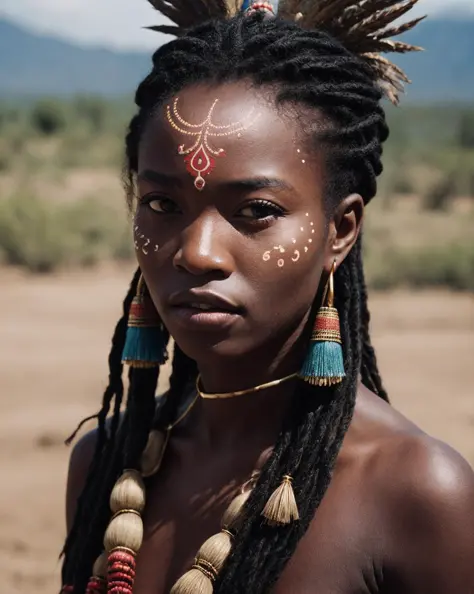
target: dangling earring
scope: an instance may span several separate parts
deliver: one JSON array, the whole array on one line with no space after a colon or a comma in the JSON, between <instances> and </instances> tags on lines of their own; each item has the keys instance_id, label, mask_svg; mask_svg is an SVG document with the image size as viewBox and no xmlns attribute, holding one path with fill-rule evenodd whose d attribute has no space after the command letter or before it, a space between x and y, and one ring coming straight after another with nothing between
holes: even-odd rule
<instances>
[{"instance_id":1,"label":"dangling earring","mask_svg":"<svg viewBox=\"0 0 474 594\"><path fill-rule=\"evenodd\" d=\"M334 274L336 266L335 260L329 276L323 303L326 299L326 305L320 308L316 317L310 345L306 358L299 373L299 377L312 385L323 386L329 386L340 383L345 376L338 310L334 306Z\"/></svg>"},{"instance_id":2,"label":"dangling earring","mask_svg":"<svg viewBox=\"0 0 474 594\"><path fill-rule=\"evenodd\" d=\"M149 368L161 366L167 360L166 341L161 320L149 295L142 274L138 283L136 294L130 307L127 332L122 357L122 362L136 368Z\"/></svg>"}]
</instances>

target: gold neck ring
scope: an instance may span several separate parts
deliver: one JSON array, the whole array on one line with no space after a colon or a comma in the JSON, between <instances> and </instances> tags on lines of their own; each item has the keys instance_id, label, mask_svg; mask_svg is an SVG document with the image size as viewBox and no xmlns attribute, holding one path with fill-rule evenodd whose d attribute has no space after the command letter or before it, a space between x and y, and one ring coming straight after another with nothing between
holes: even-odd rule
<instances>
[{"instance_id":1,"label":"gold neck ring","mask_svg":"<svg viewBox=\"0 0 474 594\"><path fill-rule=\"evenodd\" d=\"M227 399L235 397L242 396L274 387L291 380L297 377L298 373L294 373L279 379L275 380L246 389L237 391L220 393L206 393L201 390L200 386L201 374L198 375L196 381L196 391L199 396L204 399Z\"/></svg>"}]
</instances>

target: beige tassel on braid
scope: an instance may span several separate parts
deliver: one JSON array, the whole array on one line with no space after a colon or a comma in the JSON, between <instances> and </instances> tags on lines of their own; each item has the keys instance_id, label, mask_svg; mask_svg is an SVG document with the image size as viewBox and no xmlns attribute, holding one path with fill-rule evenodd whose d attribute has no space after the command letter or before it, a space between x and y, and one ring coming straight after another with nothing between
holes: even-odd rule
<instances>
[{"instance_id":1,"label":"beige tassel on braid","mask_svg":"<svg viewBox=\"0 0 474 594\"><path fill-rule=\"evenodd\" d=\"M280 0L278 16L287 20L295 21L303 28L324 30L335 38L349 50L363 59L373 69L381 89L392 103L398 104L400 95L404 89L404 85L410 81L399 67L380 55L382 53L403 53L422 50L422 48L400 41L391 39L415 27L424 17L417 18L399 25L392 24L409 11L420 0ZM148 0L153 7L172 21L175 25L161 25L148 27L153 30L178 36L183 35L187 29L213 18L231 18L240 12L243 0Z\"/></svg>"},{"instance_id":2,"label":"beige tassel on braid","mask_svg":"<svg viewBox=\"0 0 474 594\"><path fill-rule=\"evenodd\" d=\"M265 518L267 523L272 526L278 526L287 525L294 521L299 520L299 514L292 485L292 476L285 475L280 485L273 493L270 497L262 512L262 516Z\"/></svg>"}]
</instances>

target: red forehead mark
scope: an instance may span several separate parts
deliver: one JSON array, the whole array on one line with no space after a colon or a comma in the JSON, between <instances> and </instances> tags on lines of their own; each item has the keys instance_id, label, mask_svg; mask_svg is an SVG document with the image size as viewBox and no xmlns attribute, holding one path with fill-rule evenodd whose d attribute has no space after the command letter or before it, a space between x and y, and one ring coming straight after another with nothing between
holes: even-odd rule
<instances>
[{"instance_id":1,"label":"red forehead mark","mask_svg":"<svg viewBox=\"0 0 474 594\"><path fill-rule=\"evenodd\" d=\"M209 137L221 137L235 135L239 137L241 132L249 128L255 121L260 114L254 114L254 107L244 119L225 125L217 125L212 122L213 112L219 100L215 99L205 119L201 123L192 124L186 121L180 114L178 110L178 97L173 100L173 106L167 105L166 115L171 127L182 134L196 138L194 144L187 148L182 143L178 148L178 154L185 156L186 169L195 179L194 184L197 190L202 190L205 186L204 175L209 175L215 167L215 157L225 157L225 151L221 148L212 148L209 143Z\"/></svg>"}]
</instances>

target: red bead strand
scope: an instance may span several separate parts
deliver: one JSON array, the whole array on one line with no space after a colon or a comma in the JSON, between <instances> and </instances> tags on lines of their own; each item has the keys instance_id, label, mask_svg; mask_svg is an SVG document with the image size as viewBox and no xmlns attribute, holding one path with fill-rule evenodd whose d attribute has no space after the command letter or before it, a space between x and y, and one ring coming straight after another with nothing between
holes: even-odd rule
<instances>
[{"instance_id":1,"label":"red bead strand","mask_svg":"<svg viewBox=\"0 0 474 594\"><path fill-rule=\"evenodd\" d=\"M86 594L107 594L107 585L106 581L100 578L94 576L90 578L86 588Z\"/></svg>"},{"instance_id":2,"label":"red bead strand","mask_svg":"<svg viewBox=\"0 0 474 594\"><path fill-rule=\"evenodd\" d=\"M135 557L132 553L127 551L118 549L111 552L108 557L108 579L107 594L133 594L133 586L135 575L136 562Z\"/></svg>"}]
</instances>

